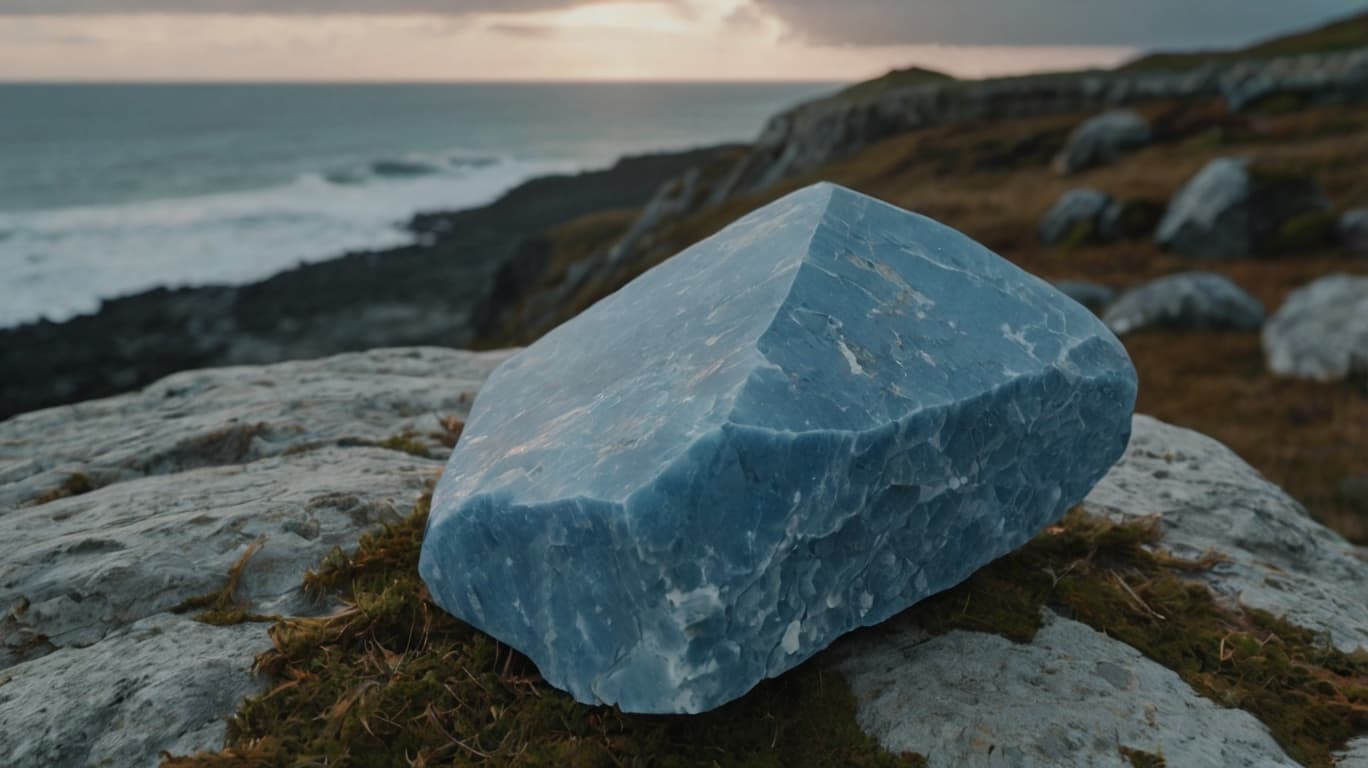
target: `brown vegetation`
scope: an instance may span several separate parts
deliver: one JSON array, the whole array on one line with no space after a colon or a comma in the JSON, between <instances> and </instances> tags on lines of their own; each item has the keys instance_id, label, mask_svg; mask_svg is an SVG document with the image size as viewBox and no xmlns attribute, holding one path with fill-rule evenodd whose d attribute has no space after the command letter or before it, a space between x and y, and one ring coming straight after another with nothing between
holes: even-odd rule
<instances>
[{"instance_id":1,"label":"brown vegetation","mask_svg":"<svg viewBox=\"0 0 1368 768\"><path fill-rule=\"evenodd\" d=\"M1244 58L1272 57L1314 53L1322 53L1359 48L1368 43L1368 14L1361 13L1303 32L1281 36L1237 50L1182 53L1151 53L1128 63L1119 69L1126 70L1187 70L1204 64L1227 62Z\"/></svg>"},{"instance_id":2,"label":"brown vegetation","mask_svg":"<svg viewBox=\"0 0 1368 768\"><path fill-rule=\"evenodd\" d=\"M1290 244L1275 256L1231 262L1198 262L1161 251L1149 239L1048 248L1037 241L1036 226L1044 213L1067 189L1093 185L1119 199L1164 203L1212 158L1248 154L1264 163L1312 174L1338 209L1368 205L1368 106L1329 106L1284 113L1231 115L1214 103L1154 103L1141 109L1154 123L1162 141L1107 166L1062 179L1049 170L1049 160L1085 115L1067 115L943 127L899 135L803 176L785 180L764 193L732 200L661 228L653 248L563 312L561 322L675 252L711 234L752 209L817 180L834 181L959 228L1026 269L1049 279L1082 279L1122 288L1172 272L1201 268L1225 274L1275 311L1290 291L1330 272L1368 274L1368 262L1316 240ZM1193 332L1142 333L1125 339L1142 379L1138 410L1206 433L1230 446L1272 480L1286 488L1323 521L1360 542L1368 542L1368 514L1363 502L1336 490L1346 478L1368 476L1368 395L1361 386L1280 380L1265 369L1257 333ZM552 234L566 252L585 246L568 226ZM526 344L550 328L521 328L509 340Z\"/></svg>"},{"instance_id":3,"label":"brown vegetation","mask_svg":"<svg viewBox=\"0 0 1368 768\"><path fill-rule=\"evenodd\" d=\"M886 754L855 722L855 701L827 651L718 710L695 716L647 716L580 704L545 683L527 658L436 607L416 571L430 498L424 497L406 520L363 538L355 553L334 550L304 584L323 598L340 593L347 606L335 615L316 619L276 619L271 634L275 647L258 658L256 668L270 679L269 690L244 702L230 722L223 752L165 759L164 768L268 768L305 765L356 766L707 766L856 766L885 768L925 766L924 756ZM1243 708L1263 721L1290 755L1309 766L1330 766L1333 752L1368 729L1368 655L1340 653L1321 637L1269 614L1222 604L1194 576L1222 561L1217 553L1192 562L1157 551L1160 521L1148 519L1116 523L1074 511L1019 550L985 567L959 586L910 608L906 617L936 635L958 629L997 633L1018 642L1029 642L1040 628L1045 605L1126 643L1181 675L1195 690L1225 706ZM206 597L203 605L228 607L248 549L222 592ZM1132 765L1163 766L1163 758L1130 745L1118 745Z\"/></svg>"}]
</instances>

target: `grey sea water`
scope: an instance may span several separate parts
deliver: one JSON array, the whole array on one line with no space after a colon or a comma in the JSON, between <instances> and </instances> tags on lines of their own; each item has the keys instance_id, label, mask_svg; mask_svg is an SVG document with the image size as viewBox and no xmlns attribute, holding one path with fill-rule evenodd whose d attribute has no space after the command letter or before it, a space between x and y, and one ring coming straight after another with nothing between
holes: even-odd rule
<instances>
[{"instance_id":1,"label":"grey sea water","mask_svg":"<svg viewBox=\"0 0 1368 768\"><path fill-rule=\"evenodd\" d=\"M753 139L771 113L834 88L833 84L608 84L259 85L0 85L0 326L93 311L103 299L158 286L246 281L350 250L398 245L409 239L402 225L414 212L474 207L532 176L602 167L627 154Z\"/></svg>"}]
</instances>

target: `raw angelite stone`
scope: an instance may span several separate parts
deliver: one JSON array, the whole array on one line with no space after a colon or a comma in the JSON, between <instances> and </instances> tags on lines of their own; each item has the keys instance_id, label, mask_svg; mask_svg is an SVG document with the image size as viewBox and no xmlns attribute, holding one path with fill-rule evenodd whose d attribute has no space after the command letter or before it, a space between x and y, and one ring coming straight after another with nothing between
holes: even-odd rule
<instances>
[{"instance_id":1,"label":"raw angelite stone","mask_svg":"<svg viewBox=\"0 0 1368 768\"><path fill-rule=\"evenodd\" d=\"M1121 454L1127 442L1137 380L1117 339L1086 309L950 228L837 186L818 183L770 204L660 265L499 366L481 391L434 498L419 570L442 607L530 656L547 680L582 701L614 703L636 712L700 712L720 705L801 662L855 627L874 624L964 579L977 568L1021 545L1085 495Z\"/></svg>"}]
</instances>

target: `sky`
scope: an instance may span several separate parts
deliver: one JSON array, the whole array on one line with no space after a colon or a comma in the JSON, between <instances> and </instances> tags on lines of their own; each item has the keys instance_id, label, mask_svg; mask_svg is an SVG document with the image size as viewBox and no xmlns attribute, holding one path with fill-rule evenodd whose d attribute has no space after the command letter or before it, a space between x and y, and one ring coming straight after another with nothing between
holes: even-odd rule
<instances>
[{"instance_id":1,"label":"sky","mask_svg":"<svg viewBox=\"0 0 1368 768\"><path fill-rule=\"evenodd\" d=\"M312 81L465 80L852 80L875 76L891 68L918 65L970 77L1115 64L1148 50L1231 47L1368 9L1368 0L0 0L0 80Z\"/></svg>"}]
</instances>

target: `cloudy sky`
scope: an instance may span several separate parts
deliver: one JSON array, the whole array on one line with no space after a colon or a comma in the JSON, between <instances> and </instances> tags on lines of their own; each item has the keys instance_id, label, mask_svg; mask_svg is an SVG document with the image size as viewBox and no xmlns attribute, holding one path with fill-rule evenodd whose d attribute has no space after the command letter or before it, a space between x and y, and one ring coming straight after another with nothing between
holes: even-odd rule
<instances>
[{"instance_id":1,"label":"cloudy sky","mask_svg":"<svg viewBox=\"0 0 1368 768\"><path fill-rule=\"evenodd\" d=\"M942 69L963 77L1116 63L1142 50L1236 45L1367 9L1368 0L0 0L0 80L574 80L629 79L850 80L913 64Z\"/></svg>"}]
</instances>

